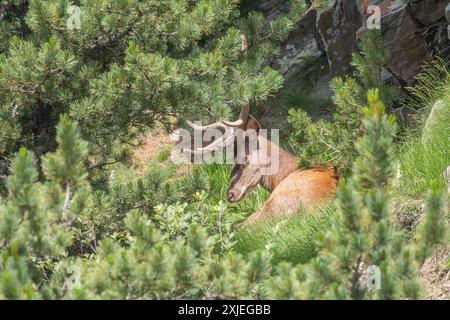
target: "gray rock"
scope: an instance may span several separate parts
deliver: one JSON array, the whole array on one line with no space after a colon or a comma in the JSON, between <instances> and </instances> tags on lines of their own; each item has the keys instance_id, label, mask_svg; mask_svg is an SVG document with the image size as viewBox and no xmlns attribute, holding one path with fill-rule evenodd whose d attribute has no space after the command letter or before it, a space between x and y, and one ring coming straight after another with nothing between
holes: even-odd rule
<instances>
[{"instance_id":1,"label":"gray rock","mask_svg":"<svg viewBox=\"0 0 450 320\"><path fill-rule=\"evenodd\" d=\"M382 18L382 27L383 39L386 49L387 47L386 66L397 78L402 80L406 84L411 85L414 77L420 69L421 64L428 59L428 45L424 37L420 35L419 28L415 23L413 19L407 12L403 6L399 9L387 12Z\"/></svg>"},{"instance_id":2,"label":"gray rock","mask_svg":"<svg viewBox=\"0 0 450 320\"><path fill-rule=\"evenodd\" d=\"M353 52L357 51L357 39L356 37L357 31L361 26L361 17L354 1L334 0L333 4L330 8L318 13L317 24L317 30L320 35L323 42L329 63L330 70L333 75L343 75L349 71Z\"/></svg>"},{"instance_id":3,"label":"gray rock","mask_svg":"<svg viewBox=\"0 0 450 320\"><path fill-rule=\"evenodd\" d=\"M423 34L426 34L428 45L429 43L429 49L435 52L439 52L444 59L450 59L450 26L449 28L450 20L450 4L448 0L411 0L407 9L408 13L412 16L416 23L422 28ZM448 23L446 20L446 14L448 18Z\"/></svg>"},{"instance_id":4,"label":"gray rock","mask_svg":"<svg viewBox=\"0 0 450 320\"><path fill-rule=\"evenodd\" d=\"M282 47L279 55L273 62L272 66L281 72L282 72L285 77L286 81L288 81L294 76L302 71L306 66L308 60L321 57L324 53L321 47L320 38L315 28L316 20L316 12L313 10L309 10L301 20L285 42Z\"/></svg>"},{"instance_id":5,"label":"gray rock","mask_svg":"<svg viewBox=\"0 0 450 320\"><path fill-rule=\"evenodd\" d=\"M444 18L446 10L446 5L448 4L448 0L412 0L409 4L408 10L411 15L420 22L423 26L427 26L431 25Z\"/></svg>"},{"instance_id":6,"label":"gray rock","mask_svg":"<svg viewBox=\"0 0 450 320\"><path fill-rule=\"evenodd\" d=\"M448 23L450 23L450 1L446 7L445 12L445 16Z\"/></svg>"},{"instance_id":7,"label":"gray rock","mask_svg":"<svg viewBox=\"0 0 450 320\"><path fill-rule=\"evenodd\" d=\"M393 76L403 85L411 85L423 62L429 58L428 45L424 37L421 32L421 26L417 23L417 19L410 15L409 1L399 0L388 0L376 1L370 1L370 4L378 5L381 9L381 29L384 45L387 51L386 58L386 67ZM367 31L366 22L368 17L367 10L368 0L356 0L363 22L363 26L358 32L359 37Z\"/></svg>"},{"instance_id":8,"label":"gray rock","mask_svg":"<svg viewBox=\"0 0 450 320\"><path fill-rule=\"evenodd\" d=\"M444 112L445 108L447 107L443 100L437 100L431 109L430 113L425 123L424 128L422 134L422 141L425 143L429 142L430 139L433 134L433 130L435 129L435 126L443 121L442 117L445 116L443 112Z\"/></svg>"},{"instance_id":9,"label":"gray rock","mask_svg":"<svg viewBox=\"0 0 450 320\"><path fill-rule=\"evenodd\" d=\"M367 32L366 23L368 17L367 8L371 4L380 6L381 12L381 29L384 45L387 51L386 62L382 77L384 81L403 86L413 85L415 75L419 72L423 63L429 60L431 50L439 50L445 54L444 58L450 58L450 44L445 17L450 20L450 5L447 0L333 0L331 7L318 9L310 9L293 30L288 38L282 45L280 54L271 61L272 66L282 72L285 78L285 86L303 87L301 81L302 75L307 77L308 86L307 90L320 90L320 95L331 94L324 82L334 76L347 74L351 69L352 53L358 51L358 37ZM286 13L289 7L287 0L274 0L252 1L244 1L250 9L262 10L265 14L268 21L272 20L282 13ZM329 74L324 75L323 65L310 64L315 61L324 61L328 61L329 68ZM310 76L317 73L317 77Z\"/></svg>"}]
</instances>

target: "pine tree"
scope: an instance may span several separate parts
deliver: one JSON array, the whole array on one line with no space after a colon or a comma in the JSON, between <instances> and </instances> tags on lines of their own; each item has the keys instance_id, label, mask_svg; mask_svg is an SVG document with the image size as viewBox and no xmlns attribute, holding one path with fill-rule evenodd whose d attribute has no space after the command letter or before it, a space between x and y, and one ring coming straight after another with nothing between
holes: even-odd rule
<instances>
[{"instance_id":1,"label":"pine tree","mask_svg":"<svg viewBox=\"0 0 450 320\"><path fill-rule=\"evenodd\" d=\"M12 174L8 180L8 198L0 204L0 298L17 299L40 297L36 290L47 276L48 266L64 256L66 247L71 243L73 235L70 225L74 220L89 204L88 198L90 189L86 181L86 172L83 165L83 159L87 150L86 143L80 139L80 135L76 125L63 115L57 128L57 135L58 149L53 153L49 153L41 158L42 170L45 177L44 181L39 181L39 172L35 155L24 148L20 149L12 163Z\"/></svg>"},{"instance_id":2,"label":"pine tree","mask_svg":"<svg viewBox=\"0 0 450 320\"><path fill-rule=\"evenodd\" d=\"M370 90L368 94L368 107L364 109L364 125L366 133L358 142L356 147L359 155L354 164L352 177L341 184L338 193L338 211L330 230L318 238L319 255L299 271L283 265L278 269L278 276L267 283L269 295L278 298L343 299L392 299L405 298L416 299L421 296L421 287L417 277L418 263L422 262L438 244L446 243L449 226L446 220L443 191L434 190L427 195L427 208L416 243L405 244L405 235L393 225L386 188L392 173L392 150L395 127L394 118L385 114L384 105L380 102L378 90ZM379 288L373 288L371 282L374 270L379 273Z\"/></svg>"},{"instance_id":3,"label":"pine tree","mask_svg":"<svg viewBox=\"0 0 450 320\"><path fill-rule=\"evenodd\" d=\"M111 239L104 239L98 244L95 262L88 259L67 259L59 263L51 280L42 290L43 298L90 299L96 298L109 299L227 299L258 298L262 294L259 287L263 280L269 278L271 270L270 252L255 252L246 258L231 251L222 251L219 239L208 234L206 230L194 221L186 221L176 238L169 237L168 233L135 209L127 215L126 224L129 231L130 244L126 248ZM175 226L180 224L179 220L169 221L172 231ZM193 217L183 208L183 215ZM210 214L211 209L205 208L204 214Z\"/></svg>"},{"instance_id":4,"label":"pine tree","mask_svg":"<svg viewBox=\"0 0 450 320\"><path fill-rule=\"evenodd\" d=\"M302 165L306 166L331 161L337 165L342 174L346 176L350 174L353 162L357 155L354 145L357 139L363 135L365 131L362 121L367 89L378 87L381 101L390 109L397 94L396 89L389 85L384 84L382 80L382 69L384 65L385 55L381 35L378 30L371 30L362 38L360 46L361 52L353 54L352 63L354 74L333 78L330 84L333 94L332 99L334 106L332 120L321 120L313 122L308 114L302 109L290 109L288 122L292 132L289 139L301 161Z\"/></svg>"},{"instance_id":5,"label":"pine tree","mask_svg":"<svg viewBox=\"0 0 450 320\"><path fill-rule=\"evenodd\" d=\"M75 2L76 10L68 0L31 1L7 1L1 5L2 11L0 30L3 41L0 50L0 154L7 157L23 145L40 155L55 149L55 127L60 113L67 113L79 123L82 135L88 143L92 167L125 160L127 156L126 145L132 143L136 134L154 126L156 122L165 122L169 112L176 112L183 119L210 111L216 116L226 116L248 101L261 102L276 91L282 85L282 77L278 72L264 66L264 62L279 49L277 45L285 37L306 8L303 1L293 1L290 12L267 24L260 13L251 12L245 17L239 17L237 0L167 1L108 0L104 1L83 0ZM242 47L242 37L246 38L246 49Z\"/></svg>"}]
</instances>

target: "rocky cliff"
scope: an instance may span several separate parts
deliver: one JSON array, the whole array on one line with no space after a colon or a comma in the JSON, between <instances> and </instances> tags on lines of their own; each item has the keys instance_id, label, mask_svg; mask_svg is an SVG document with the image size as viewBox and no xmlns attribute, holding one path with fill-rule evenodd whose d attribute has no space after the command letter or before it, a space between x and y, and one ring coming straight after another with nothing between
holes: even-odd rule
<instances>
[{"instance_id":1,"label":"rocky cliff","mask_svg":"<svg viewBox=\"0 0 450 320\"><path fill-rule=\"evenodd\" d=\"M422 64L431 58L433 54L440 52L445 59L450 60L450 41L448 31L448 26L450 22L446 20L446 15L450 17L450 5L448 0L331 0L328 4L318 7L312 6L297 25L283 45L280 55L272 61L272 66L284 74L286 81L286 85L292 84L299 85L298 79L303 79L305 75L316 74L310 80L313 92L317 91L322 96L330 93L326 85L332 76L347 74L350 70L351 54L358 50L359 39L367 30L368 23L373 20L374 8L370 5L376 5L381 10L380 24L383 40L388 53L384 73L384 79L403 87L411 85ZM289 9L288 1L282 0L266 0L262 1L252 1L252 6L264 11L268 20ZM321 58L328 66L326 73L320 63L310 64L312 60L321 62Z\"/></svg>"}]
</instances>

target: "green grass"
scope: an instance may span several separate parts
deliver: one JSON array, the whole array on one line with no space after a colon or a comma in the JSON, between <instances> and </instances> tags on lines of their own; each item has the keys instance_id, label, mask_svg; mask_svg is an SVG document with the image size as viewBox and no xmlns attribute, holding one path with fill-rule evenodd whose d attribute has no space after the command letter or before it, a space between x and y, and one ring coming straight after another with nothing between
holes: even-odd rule
<instances>
[{"instance_id":1,"label":"green grass","mask_svg":"<svg viewBox=\"0 0 450 320\"><path fill-rule=\"evenodd\" d=\"M235 250L244 255L250 254L252 251L262 249L268 245L272 247L273 256L275 264L281 261L288 261L294 263L304 263L317 255L316 246L314 242L315 237L319 231L326 230L330 224L330 220L335 211L335 205L334 204L314 210L310 212L300 212L295 216L281 220L270 220L262 224L242 228L237 232Z\"/></svg>"},{"instance_id":2,"label":"green grass","mask_svg":"<svg viewBox=\"0 0 450 320\"><path fill-rule=\"evenodd\" d=\"M251 192L241 201L234 204L228 203L228 221L236 224L236 242L234 250L246 256L255 250L264 249L267 244L271 244L274 257L273 263L277 263L283 260L295 263L304 263L316 255L316 247L314 244L314 238L318 230L325 230L329 225L330 216L335 212L335 208L334 204L323 208L317 209L311 212L300 212L296 216L279 220L273 219L254 226L244 227L238 227L237 225L245 220L248 216L257 211L261 208L268 197L269 193L259 186ZM201 176L205 177L208 181L210 192L207 199L212 203L216 203L220 200L225 201L229 182L230 170L230 165L208 164L202 164L196 167Z\"/></svg>"},{"instance_id":3,"label":"green grass","mask_svg":"<svg viewBox=\"0 0 450 320\"><path fill-rule=\"evenodd\" d=\"M440 188L445 188L445 180L443 174L444 170L450 165L450 78L450 70L446 64L442 61L436 60L433 67L428 69L425 74L420 76L418 84L412 89L415 99L411 100L410 103L419 103L423 105L423 111L416 126L402 142L398 152L398 158L400 165L401 178L399 187L397 191L401 194L417 198L422 197L432 184L436 184ZM432 108L436 101L442 101L443 105L438 111L433 114L432 121L428 120Z\"/></svg>"},{"instance_id":4,"label":"green grass","mask_svg":"<svg viewBox=\"0 0 450 320\"><path fill-rule=\"evenodd\" d=\"M449 90L450 80L450 64L441 58L437 57L430 63L423 66L423 72L416 77L417 83L412 87L408 89L411 94L411 98L407 102L409 106L417 109L424 108L429 109L434 102L447 94Z\"/></svg>"},{"instance_id":5,"label":"green grass","mask_svg":"<svg viewBox=\"0 0 450 320\"><path fill-rule=\"evenodd\" d=\"M172 150L172 146L170 145L163 145L157 154L154 158L155 161L158 162L163 162L167 160L170 156Z\"/></svg>"},{"instance_id":6,"label":"green grass","mask_svg":"<svg viewBox=\"0 0 450 320\"><path fill-rule=\"evenodd\" d=\"M433 139L430 143L424 143L420 140L412 141L404 145L403 149L399 157L401 177L399 191L404 194L415 197L423 197L425 193L433 183L444 190L445 182L443 174L446 167L450 165L450 151L448 138L449 134L447 129L447 137Z\"/></svg>"}]
</instances>

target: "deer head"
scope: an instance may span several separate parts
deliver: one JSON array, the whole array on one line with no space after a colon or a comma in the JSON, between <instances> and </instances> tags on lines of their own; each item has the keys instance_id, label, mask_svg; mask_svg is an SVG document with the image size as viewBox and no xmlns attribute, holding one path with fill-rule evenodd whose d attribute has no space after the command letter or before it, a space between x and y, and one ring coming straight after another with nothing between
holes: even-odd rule
<instances>
[{"instance_id":1,"label":"deer head","mask_svg":"<svg viewBox=\"0 0 450 320\"><path fill-rule=\"evenodd\" d=\"M187 123L196 130L223 129L224 133L221 137L206 146L192 150L185 150L191 153L198 154L215 151L221 148L232 147L234 151L231 172L230 182L227 194L228 201L232 202L236 202L240 200L258 185L269 170L267 170L271 165L272 158L271 153L271 142L260 135L260 125L256 119L249 114L249 107L247 103L243 107L240 113L239 119L233 122L222 120L207 126L198 126L188 121Z\"/></svg>"},{"instance_id":2,"label":"deer head","mask_svg":"<svg viewBox=\"0 0 450 320\"><path fill-rule=\"evenodd\" d=\"M232 164L229 188L227 194L227 200L230 202L236 202L242 199L246 194L250 192L260 183L263 176L265 166L268 166L262 147L262 142L259 135L260 126L256 119L251 116L249 116L243 132L243 138L241 142L237 138L234 147L234 156ZM241 150L239 150L239 142L242 146Z\"/></svg>"}]
</instances>

